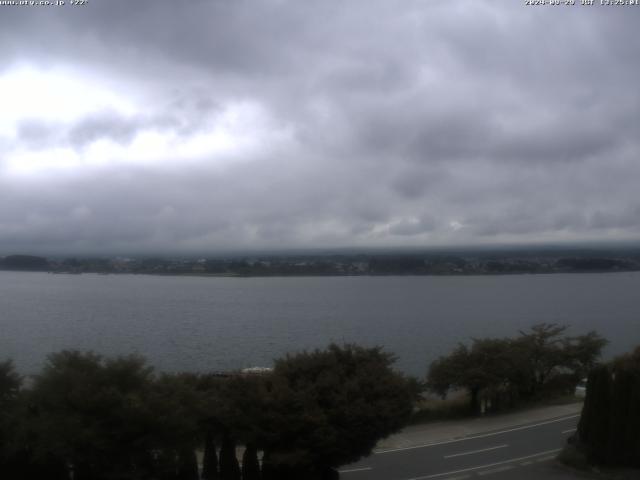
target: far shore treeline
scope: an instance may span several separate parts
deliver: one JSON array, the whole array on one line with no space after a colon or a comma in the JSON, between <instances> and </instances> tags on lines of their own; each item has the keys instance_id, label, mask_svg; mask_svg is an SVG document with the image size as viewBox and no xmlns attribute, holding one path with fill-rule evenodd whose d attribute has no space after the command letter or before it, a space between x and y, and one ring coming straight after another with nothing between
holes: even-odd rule
<instances>
[{"instance_id":1,"label":"far shore treeline","mask_svg":"<svg viewBox=\"0 0 640 480\"><path fill-rule=\"evenodd\" d=\"M464 275L538 273L567 273L640 271L640 249L562 249L516 250L499 250L411 253L406 252L366 254L362 253L306 254L253 254L230 256L206 257L87 257L46 258L32 255L14 255L0 256L0 270L21 271L45 271L55 273L120 273L143 274L232 276L318 276L393 275Z\"/></svg>"},{"instance_id":2,"label":"far shore treeline","mask_svg":"<svg viewBox=\"0 0 640 480\"><path fill-rule=\"evenodd\" d=\"M241 480L338 479L337 468L370 454L377 442L415 420L424 401L433 393L444 396L452 390L468 392L470 413L508 408L516 405L573 392L577 383L595 367L605 340L594 332L574 337L565 336L566 327L553 324L539 324L511 339L475 339L431 364L425 383L393 371L394 356L378 347L366 348L351 344L295 354L276 360L273 369L227 373L156 373L144 359L137 356L106 358L91 352L63 351L50 355L39 374L24 379L15 370L11 361L0 362L0 478L9 480L45 478L49 480L191 480L206 479Z\"/></svg>"}]
</instances>

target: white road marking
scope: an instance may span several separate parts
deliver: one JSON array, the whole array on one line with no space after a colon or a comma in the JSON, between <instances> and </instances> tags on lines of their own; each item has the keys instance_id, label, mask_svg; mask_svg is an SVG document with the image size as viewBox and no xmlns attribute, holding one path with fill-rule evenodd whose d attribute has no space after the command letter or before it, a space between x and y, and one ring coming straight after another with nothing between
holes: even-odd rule
<instances>
[{"instance_id":1,"label":"white road marking","mask_svg":"<svg viewBox=\"0 0 640 480\"><path fill-rule=\"evenodd\" d=\"M534 460L539 463L540 463L552 460L556 457L554 456L548 456L546 457L545 457L538 459Z\"/></svg>"},{"instance_id":2,"label":"white road marking","mask_svg":"<svg viewBox=\"0 0 640 480\"><path fill-rule=\"evenodd\" d=\"M482 476L492 474L499 473L505 471L510 470L514 468L513 466L502 466L504 467L499 467L494 469L478 472L478 475Z\"/></svg>"},{"instance_id":3,"label":"white road marking","mask_svg":"<svg viewBox=\"0 0 640 480\"><path fill-rule=\"evenodd\" d=\"M561 432L563 434L574 432L578 429L576 428L571 428L573 429L568 429Z\"/></svg>"},{"instance_id":4,"label":"white road marking","mask_svg":"<svg viewBox=\"0 0 640 480\"><path fill-rule=\"evenodd\" d=\"M461 438L419 445L415 446L374 451L373 454L383 454L401 451L430 447L440 445L453 443L489 437L506 433L528 429L540 426L563 421L578 417L581 415L579 414L569 416L538 423L536 424L517 427L505 430Z\"/></svg>"},{"instance_id":5,"label":"white road marking","mask_svg":"<svg viewBox=\"0 0 640 480\"><path fill-rule=\"evenodd\" d=\"M509 445L505 444L503 445L502 445L481 449L465 452L455 454L447 455L444 456L445 459L450 458L479 453L494 450L508 447Z\"/></svg>"},{"instance_id":6,"label":"white road marking","mask_svg":"<svg viewBox=\"0 0 640 480\"><path fill-rule=\"evenodd\" d=\"M540 456L558 452L562 449L556 449L552 450L545 451L530 455L506 460L489 464L473 467L463 469L449 472L446 472L417 477L413 477L406 480L423 480L461 473L488 468L500 465L517 462Z\"/></svg>"},{"instance_id":7,"label":"white road marking","mask_svg":"<svg viewBox=\"0 0 640 480\"><path fill-rule=\"evenodd\" d=\"M362 467L360 468L355 468L351 469L339 470L339 473L352 473L354 472L369 471L373 469L370 467Z\"/></svg>"}]
</instances>

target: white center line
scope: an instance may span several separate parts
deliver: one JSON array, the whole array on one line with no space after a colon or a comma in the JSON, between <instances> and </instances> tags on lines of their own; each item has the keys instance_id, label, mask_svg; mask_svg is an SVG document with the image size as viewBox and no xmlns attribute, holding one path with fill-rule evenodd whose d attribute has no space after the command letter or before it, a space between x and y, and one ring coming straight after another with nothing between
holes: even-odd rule
<instances>
[{"instance_id":1,"label":"white center line","mask_svg":"<svg viewBox=\"0 0 640 480\"><path fill-rule=\"evenodd\" d=\"M555 456L551 455L553 456L549 456L541 458L534 460L538 463L545 462L555 459Z\"/></svg>"},{"instance_id":2,"label":"white center line","mask_svg":"<svg viewBox=\"0 0 640 480\"><path fill-rule=\"evenodd\" d=\"M571 428L573 429L568 429L561 432L563 434L574 432L578 429L576 428Z\"/></svg>"},{"instance_id":3,"label":"white center line","mask_svg":"<svg viewBox=\"0 0 640 480\"><path fill-rule=\"evenodd\" d=\"M445 459L474 454L489 451L508 447L509 445L507 444L503 444L505 445L502 445L481 449L465 452L448 455L443 456Z\"/></svg>"},{"instance_id":4,"label":"white center line","mask_svg":"<svg viewBox=\"0 0 640 480\"><path fill-rule=\"evenodd\" d=\"M339 470L339 473L352 473L354 472L369 471L373 469L370 467L362 467L360 468L355 468L351 469Z\"/></svg>"},{"instance_id":5,"label":"white center line","mask_svg":"<svg viewBox=\"0 0 640 480\"><path fill-rule=\"evenodd\" d=\"M413 477L406 480L424 480L462 473L481 469L488 468L500 465L517 462L531 458L532 458L559 452L562 449L556 449L552 450L545 451L530 455L506 460L489 464L453 471L440 473L417 477Z\"/></svg>"},{"instance_id":6,"label":"white center line","mask_svg":"<svg viewBox=\"0 0 640 480\"><path fill-rule=\"evenodd\" d=\"M373 453L377 455L396 452L430 447L433 446L459 442L489 437L506 433L528 429L540 426L564 421L579 417L580 417L580 414L573 415L551 420L546 421L531 425L526 425L512 428L500 431L454 439L438 442L428 443L414 446L390 449L374 451Z\"/></svg>"},{"instance_id":7,"label":"white center line","mask_svg":"<svg viewBox=\"0 0 640 480\"><path fill-rule=\"evenodd\" d=\"M478 475L482 476L492 474L499 473L505 471L510 470L514 468L513 466L504 466L493 469L479 472L478 471Z\"/></svg>"}]
</instances>

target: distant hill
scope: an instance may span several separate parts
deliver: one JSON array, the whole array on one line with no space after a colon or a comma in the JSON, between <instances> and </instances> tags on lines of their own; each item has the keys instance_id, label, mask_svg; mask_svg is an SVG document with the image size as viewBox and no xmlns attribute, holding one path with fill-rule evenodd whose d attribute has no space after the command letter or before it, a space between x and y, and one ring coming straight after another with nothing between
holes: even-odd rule
<instances>
[{"instance_id":1,"label":"distant hill","mask_svg":"<svg viewBox=\"0 0 640 480\"><path fill-rule=\"evenodd\" d=\"M0 269L19 271L47 271L49 268L49 263L47 259L42 257L27 255L10 255L0 260Z\"/></svg>"}]
</instances>

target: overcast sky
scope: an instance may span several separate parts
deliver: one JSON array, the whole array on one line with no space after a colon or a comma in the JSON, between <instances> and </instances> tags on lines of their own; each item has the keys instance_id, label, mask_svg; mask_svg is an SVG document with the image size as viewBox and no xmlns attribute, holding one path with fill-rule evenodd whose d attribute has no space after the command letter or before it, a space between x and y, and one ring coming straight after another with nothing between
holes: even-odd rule
<instances>
[{"instance_id":1,"label":"overcast sky","mask_svg":"<svg viewBox=\"0 0 640 480\"><path fill-rule=\"evenodd\" d=\"M640 7L524 6L524 0L351 0L347 1L263 0L90 0L86 6L0 6L0 253L200 252L239 249L420 246L620 240L640 240Z\"/></svg>"}]
</instances>

